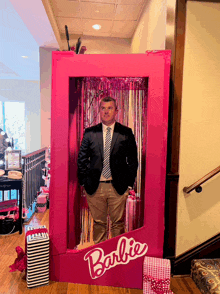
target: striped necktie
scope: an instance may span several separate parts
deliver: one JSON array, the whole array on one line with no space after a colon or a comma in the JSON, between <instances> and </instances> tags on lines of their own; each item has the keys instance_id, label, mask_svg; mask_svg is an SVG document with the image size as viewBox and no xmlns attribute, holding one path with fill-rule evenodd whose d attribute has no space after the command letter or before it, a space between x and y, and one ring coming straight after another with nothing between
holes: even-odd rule
<instances>
[{"instance_id":1,"label":"striped necktie","mask_svg":"<svg viewBox=\"0 0 220 294\"><path fill-rule=\"evenodd\" d=\"M110 163L110 156L111 140L111 129L109 126L107 129L105 140L104 154L103 169L102 173L105 178L107 179L111 176Z\"/></svg>"}]
</instances>

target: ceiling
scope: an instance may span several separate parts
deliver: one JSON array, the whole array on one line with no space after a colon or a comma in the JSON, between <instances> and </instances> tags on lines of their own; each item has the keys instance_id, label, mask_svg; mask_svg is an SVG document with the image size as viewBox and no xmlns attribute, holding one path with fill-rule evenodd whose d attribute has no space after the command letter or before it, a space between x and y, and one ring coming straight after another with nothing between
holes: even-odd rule
<instances>
[{"instance_id":1,"label":"ceiling","mask_svg":"<svg viewBox=\"0 0 220 294\"><path fill-rule=\"evenodd\" d=\"M89 52L107 51L108 41L110 38L111 46L115 47L117 53L117 46L122 45L127 48L139 21L147 0L57 0L0 0L0 79L7 79L34 80L39 80L39 47L48 47L63 50L67 50L67 44L65 30L67 24L69 33L71 46L75 45L78 38L83 37L86 42L81 45L88 44ZM98 31L91 27L95 24L100 24L102 28ZM92 50L92 42L96 50Z\"/></svg>"},{"instance_id":2,"label":"ceiling","mask_svg":"<svg viewBox=\"0 0 220 294\"><path fill-rule=\"evenodd\" d=\"M39 46L46 46L54 48L59 48L59 46L47 15L41 0L30 1L28 0L0 0L0 91L2 88L3 79L28 80L40 80L39 59ZM3 95L1 90L0 95Z\"/></svg>"},{"instance_id":3,"label":"ceiling","mask_svg":"<svg viewBox=\"0 0 220 294\"><path fill-rule=\"evenodd\" d=\"M106 37L121 38L132 38L134 32L136 28L142 12L146 3L146 0L76 0L78 1L70 0L49 0L48 4L51 8L52 16L55 20L58 28L61 39L65 38L65 25L68 26L69 35ZM91 27L95 24L101 25L101 30L96 30ZM44 4L46 1L42 0Z\"/></svg>"}]
</instances>

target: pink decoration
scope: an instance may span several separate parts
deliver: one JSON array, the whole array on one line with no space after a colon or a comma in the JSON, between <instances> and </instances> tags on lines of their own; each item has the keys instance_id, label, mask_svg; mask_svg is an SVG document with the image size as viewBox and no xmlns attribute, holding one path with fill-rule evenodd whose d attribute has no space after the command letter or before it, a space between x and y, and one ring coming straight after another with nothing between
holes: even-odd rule
<instances>
[{"instance_id":1,"label":"pink decoration","mask_svg":"<svg viewBox=\"0 0 220 294\"><path fill-rule=\"evenodd\" d=\"M47 195L49 194L41 194L37 196L36 211L39 213L44 213L46 211L47 207L47 200L48 196Z\"/></svg>"},{"instance_id":2,"label":"pink decoration","mask_svg":"<svg viewBox=\"0 0 220 294\"><path fill-rule=\"evenodd\" d=\"M36 234L44 233L48 233L48 230L45 228L38 228L40 229L35 229L27 231L25 237L25 251L27 254L27 238L29 235Z\"/></svg>"},{"instance_id":3,"label":"pink decoration","mask_svg":"<svg viewBox=\"0 0 220 294\"><path fill-rule=\"evenodd\" d=\"M129 195L127 200L126 207L126 223L125 221L126 227L126 231L128 232L133 230L134 228L134 220L135 214L136 202L136 198L133 196Z\"/></svg>"},{"instance_id":4,"label":"pink decoration","mask_svg":"<svg viewBox=\"0 0 220 294\"><path fill-rule=\"evenodd\" d=\"M42 192L44 194L49 194L49 188L44 186L40 187L40 192Z\"/></svg>"},{"instance_id":5,"label":"pink decoration","mask_svg":"<svg viewBox=\"0 0 220 294\"><path fill-rule=\"evenodd\" d=\"M129 88L140 79L146 82L144 94L134 87L133 91L136 98L133 102L136 110L144 108L143 112L134 112L134 128L142 139L142 148L140 154L141 179L137 184L142 193L144 208L137 214L143 226L122 235L128 239L133 238L135 242L148 245L148 255L158 257L163 257L164 229L164 210L166 167L167 141L168 108L169 94L170 51L149 52L145 54L87 54L83 55L72 52L62 52L54 51L52 63L51 157L50 214L50 238L51 242L50 279L55 281L109 286L135 288L141 289L143 285L143 277L142 272L144 256L139 257L126 263L111 268L98 278L92 279L89 272L88 262L85 262L84 257L91 249L101 248L105 257L116 250L118 242L121 236L116 237L88 248L76 252L73 248L78 244L80 221L80 211L79 207L81 192L77 178L77 156L83 129L91 122L96 123L99 119L97 113L98 106L97 102L88 114L88 121L82 117L90 106L92 100L97 101L104 95L115 95L121 108L124 102L124 112L119 111L119 119L127 124L128 95L122 96L122 91L118 91L119 83L125 90ZM93 81L89 79L85 88L82 80L93 77L106 82L102 84L98 82L98 89L93 85ZM129 79L133 76L137 81L129 80L129 85L124 81L118 81L122 78ZM137 120L142 120L142 129L138 128ZM87 100L82 99L82 94Z\"/></svg>"},{"instance_id":6,"label":"pink decoration","mask_svg":"<svg viewBox=\"0 0 220 294\"><path fill-rule=\"evenodd\" d=\"M37 207L37 212L40 213L44 213L46 211L47 207L46 206L40 207L41 206Z\"/></svg>"},{"instance_id":7,"label":"pink decoration","mask_svg":"<svg viewBox=\"0 0 220 294\"><path fill-rule=\"evenodd\" d=\"M87 50L86 46L82 46L80 50L79 54L84 54L86 52L84 51L88 51Z\"/></svg>"},{"instance_id":8,"label":"pink decoration","mask_svg":"<svg viewBox=\"0 0 220 294\"><path fill-rule=\"evenodd\" d=\"M0 215L0 219L2 220L7 219L14 219L14 221L18 219L19 217L19 208L17 207L18 208L14 208L12 215L10 211L9 210L7 215Z\"/></svg>"},{"instance_id":9,"label":"pink decoration","mask_svg":"<svg viewBox=\"0 0 220 294\"><path fill-rule=\"evenodd\" d=\"M39 203L40 205L40 203L44 204L47 203L47 194L41 194L37 196L37 203Z\"/></svg>"},{"instance_id":10,"label":"pink decoration","mask_svg":"<svg viewBox=\"0 0 220 294\"><path fill-rule=\"evenodd\" d=\"M39 229L35 229L27 231L25 236L27 240L27 238L28 236L33 234L48 233L48 230L45 228L37 228Z\"/></svg>"},{"instance_id":11,"label":"pink decoration","mask_svg":"<svg viewBox=\"0 0 220 294\"><path fill-rule=\"evenodd\" d=\"M170 290L170 279L156 279L152 277L144 275L144 282L150 282L151 290L154 292L152 293L163 294L170 294L174 293ZM151 292L147 292L145 293L149 293Z\"/></svg>"},{"instance_id":12,"label":"pink decoration","mask_svg":"<svg viewBox=\"0 0 220 294\"><path fill-rule=\"evenodd\" d=\"M17 210L16 209L18 205L17 202L17 200L6 200L8 201L4 201L0 202L0 213L11 211Z\"/></svg>"},{"instance_id":13,"label":"pink decoration","mask_svg":"<svg viewBox=\"0 0 220 294\"><path fill-rule=\"evenodd\" d=\"M10 219L14 219L14 221L18 220L19 218L19 207L17 205L17 200L10 200L2 202L1 201L0 213L0 220ZM23 214L27 214L28 213L28 209L22 208L22 212ZM1 213L4 213L7 212L7 215ZM8 202L10 203L7 203ZM10 206L11 205L13 206Z\"/></svg>"},{"instance_id":14,"label":"pink decoration","mask_svg":"<svg viewBox=\"0 0 220 294\"><path fill-rule=\"evenodd\" d=\"M170 277L171 275L170 260L166 259L156 258L152 257L148 257L146 256L144 260L144 265L143 286L143 294L154 294L152 293L161 294L169 294L173 293L170 289Z\"/></svg>"},{"instance_id":15,"label":"pink decoration","mask_svg":"<svg viewBox=\"0 0 220 294\"><path fill-rule=\"evenodd\" d=\"M10 272L14 272L14 271L18 270L22 272L27 269L27 254L26 256L27 248L26 250L27 246L26 241L28 236L33 234L44 233L48 233L48 230L45 228L40 228L42 229L38 229L27 231L25 240L25 253L24 250L19 246L18 245L15 249L17 253L17 257L15 260L14 264L10 265L9 267L11 268Z\"/></svg>"},{"instance_id":16,"label":"pink decoration","mask_svg":"<svg viewBox=\"0 0 220 294\"><path fill-rule=\"evenodd\" d=\"M141 196L144 197L143 193L141 194L141 169L143 133L142 122L143 113L146 111L146 103L143 102L147 99L147 85L146 78L130 77L86 77L82 79L82 104L85 106L81 114L80 118L83 122L82 126L85 125L80 130L82 138L84 131L84 127L90 127L100 122L99 111L99 107L100 99L108 95L114 97L117 101L119 111L116 120L123 124L132 127L136 140L138 148L138 155L139 167L137 177L136 191L137 193L139 202L141 202ZM136 205L136 201L131 204L130 199L136 200L136 196L134 193L133 198L128 199L128 207L126 215L127 230L130 231L139 227L142 225L141 216L139 215L143 212L144 206ZM84 244L84 235L90 236L92 222L88 225L84 218L91 214L90 213L88 207L81 207L81 209L88 210L81 214L81 243ZM133 123L131 126L131 120L130 116L133 116ZM110 219L108 228L110 228ZM91 243L91 240L87 241Z\"/></svg>"},{"instance_id":17,"label":"pink decoration","mask_svg":"<svg viewBox=\"0 0 220 294\"><path fill-rule=\"evenodd\" d=\"M134 200L136 199L136 195L134 190L130 190L129 193L129 198L130 198Z\"/></svg>"},{"instance_id":18,"label":"pink decoration","mask_svg":"<svg viewBox=\"0 0 220 294\"><path fill-rule=\"evenodd\" d=\"M101 248L96 248L91 250L85 255L84 260L88 262L89 266L90 276L94 279L98 278L104 274L108 270L112 268L121 264L127 264L128 262L146 254L148 248L147 244L142 244L138 242L135 242L133 238L128 239L125 237L121 237L118 242L116 250L111 252L110 254L105 255Z\"/></svg>"},{"instance_id":19,"label":"pink decoration","mask_svg":"<svg viewBox=\"0 0 220 294\"><path fill-rule=\"evenodd\" d=\"M9 267L11 268L10 272L14 272L14 271L18 270L22 272L27 268L27 257L25 253L21 247L19 246L18 245L15 249L17 253L17 258L15 260L14 264L10 265Z\"/></svg>"}]
</instances>

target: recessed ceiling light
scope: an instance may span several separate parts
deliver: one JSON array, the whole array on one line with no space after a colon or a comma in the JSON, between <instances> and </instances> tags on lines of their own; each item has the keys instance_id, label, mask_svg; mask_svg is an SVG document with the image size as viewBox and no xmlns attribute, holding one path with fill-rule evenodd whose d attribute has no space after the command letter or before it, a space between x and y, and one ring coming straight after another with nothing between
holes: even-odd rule
<instances>
[{"instance_id":1,"label":"recessed ceiling light","mask_svg":"<svg viewBox=\"0 0 220 294\"><path fill-rule=\"evenodd\" d=\"M101 25L97 24L96 24L92 26L95 30L97 30L101 29Z\"/></svg>"},{"instance_id":2,"label":"recessed ceiling light","mask_svg":"<svg viewBox=\"0 0 220 294\"><path fill-rule=\"evenodd\" d=\"M28 56L22 56L22 58L28 58Z\"/></svg>"}]
</instances>

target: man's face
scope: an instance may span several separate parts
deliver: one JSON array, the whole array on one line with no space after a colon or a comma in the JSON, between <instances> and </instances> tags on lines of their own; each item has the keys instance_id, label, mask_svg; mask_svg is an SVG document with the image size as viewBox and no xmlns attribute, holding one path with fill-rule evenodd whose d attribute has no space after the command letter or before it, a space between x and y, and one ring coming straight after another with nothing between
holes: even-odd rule
<instances>
[{"instance_id":1,"label":"man's face","mask_svg":"<svg viewBox=\"0 0 220 294\"><path fill-rule=\"evenodd\" d=\"M100 114L102 123L108 126L114 123L115 122L115 118L118 111L117 111L115 107L115 103L113 101L105 102L102 101L100 107Z\"/></svg>"}]
</instances>

